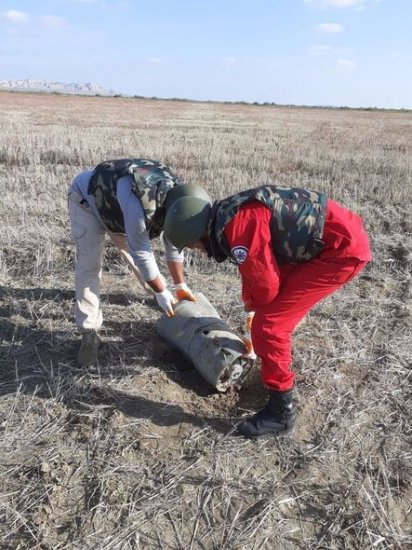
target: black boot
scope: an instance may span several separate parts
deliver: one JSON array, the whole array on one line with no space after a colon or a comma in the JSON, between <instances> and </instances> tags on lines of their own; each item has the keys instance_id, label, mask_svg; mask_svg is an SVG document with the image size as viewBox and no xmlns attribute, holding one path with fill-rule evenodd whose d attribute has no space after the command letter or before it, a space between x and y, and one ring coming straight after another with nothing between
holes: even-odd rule
<instances>
[{"instance_id":1,"label":"black boot","mask_svg":"<svg viewBox=\"0 0 412 550\"><path fill-rule=\"evenodd\" d=\"M293 429L296 415L293 407L292 398L292 390L284 392L271 391L269 394L269 401L263 409L251 417L241 422L238 427L236 432L246 437L257 437L268 434L281 435L288 433Z\"/></svg>"},{"instance_id":2,"label":"black boot","mask_svg":"<svg viewBox=\"0 0 412 550\"><path fill-rule=\"evenodd\" d=\"M96 331L92 330L86 330L83 334L82 340L77 357L77 361L79 366L84 367L90 367L96 363L98 358L98 349L101 342L99 337Z\"/></svg>"}]
</instances>

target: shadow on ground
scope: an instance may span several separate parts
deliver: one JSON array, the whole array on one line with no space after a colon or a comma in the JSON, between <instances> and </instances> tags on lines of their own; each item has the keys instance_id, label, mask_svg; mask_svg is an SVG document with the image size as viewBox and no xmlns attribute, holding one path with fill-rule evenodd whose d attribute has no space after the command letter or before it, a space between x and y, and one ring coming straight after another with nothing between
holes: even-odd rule
<instances>
[{"instance_id":1,"label":"shadow on ground","mask_svg":"<svg viewBox=\"0 0 412 550\"><path fill-rule=\"evenodd\" d=\"M163 372L170 380L202 397L206 397L217 393L200 376L191 364L157 335L154 321L115 321L109 318L105 322L98 366L86 370L76 367L76 356L81 336L75 332L71 323L66 323L68 329L57 328L65 325L63 311L70 312L73 306L74 295L73 291L44 288L12 288L0 286L0 397L20 391L46 399L55 398L74 410L104 406L113 407L126 415L150 420L155 424L166 426L187 422L199 427L209 423L216 429L228 429L229 425L219 419L199 416L185 412L180 406L157 402L146 398L96 385L114 378L145 375L151 369L156 368ZM121 294L106 294L101 297L106 302L126 307L133 302ZM145 300L143 307L151 300Z\"/></svg>"}]
</instances>

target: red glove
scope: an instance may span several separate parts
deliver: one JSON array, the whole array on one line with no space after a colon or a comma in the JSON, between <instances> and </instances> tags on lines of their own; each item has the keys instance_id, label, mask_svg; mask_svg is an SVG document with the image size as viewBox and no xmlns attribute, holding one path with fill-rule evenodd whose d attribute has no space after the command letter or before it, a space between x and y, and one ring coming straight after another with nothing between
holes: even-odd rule
<instances>
[{"instance_id":1,"label":"red glove","mask_svg":"<svg viewBox=\"0 0 412 550\"><path fill-rule=\"evenodd\" d=\"M247 350L244 357L254 360L258 357L255 354L251 337L251 331L252 323L255 312L251 311L244 311L243 316L244 314L244 333L243 331L242 339L245 345Z\"/></svg>"},{"instance_id":2,"label":"red glove","mask_svg":"<svg viewBox=\"0 0 412 550\"><path fill-rule=\"evenodd\" d=\"M186 283L175 284L175 291L178 301L184 300L188 300L193 302L197 302L195 297L189 288Z\"/></svg>"}]
</instances>

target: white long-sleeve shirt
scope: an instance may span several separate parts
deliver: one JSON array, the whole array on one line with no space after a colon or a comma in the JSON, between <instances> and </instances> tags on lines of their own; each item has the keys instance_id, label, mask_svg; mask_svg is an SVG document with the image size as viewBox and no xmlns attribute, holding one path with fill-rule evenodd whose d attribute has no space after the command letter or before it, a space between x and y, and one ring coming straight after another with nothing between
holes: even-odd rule
<instances>
[{"instance_id":1,"label":"white long-sleeve shirt","mask_svg":"<svg viewBox=\"0 0 412 550\"><path fill-rule=\"evenodd\" d=\"M134 263L146 281L152 280L159 276L160 274L150 241L149 235L146 229L145 220L143 209L139 199L132 190L132 176L122 176L117 183L117 198L123 214L125 226L125 232L130 255L132 256ZM87 170L82 172L74 178L70 188L80 194L87 202L90 208L104 229L108 231L99 214L95 198L94 196L88 194L88 186L93 170ZM179 253L177 249L169 242L164 238L165 255L167 261L176 262L183 262L183 253Z\"/></svg>"}]
</instances>

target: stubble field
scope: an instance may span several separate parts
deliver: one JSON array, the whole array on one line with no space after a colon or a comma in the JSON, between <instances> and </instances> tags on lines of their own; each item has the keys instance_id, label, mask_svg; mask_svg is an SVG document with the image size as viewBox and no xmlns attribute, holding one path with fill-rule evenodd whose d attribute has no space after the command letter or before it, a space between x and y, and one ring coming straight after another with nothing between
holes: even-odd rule
<instances>
[{"instance_id":1,"label":"stubble field","mask_svg":"<svg viewBox=\"0 0 412 550\"><path fill-rule=\"evenodd\" d=\"M0 93L0 232L0 549L162 549L179 550L405 549L412 545L411 365L412 291L412 113L289 108L116 98L92 98ZM360 277L316 307L294 334L294 368L297 373L298 426L290 438L249 441L235 437L231 430L241 417L254 411L265 402L257 365L241 389L218 395L178 353L159 340L154 326L160 312L141 290L109 242L106 247L102 292L104 319L102 358L96 368L78 369L75 358L80 339L73 322L74 248L69 235L66 190L73 175L105 159L128 156L153 158L165 162L186 181L202 184L215 199L266 182L320 189L363 216L372 243L374 259ZM188 252L185 266L188 282L194 290L203 292L233 329L241 330L240 282L233 265L215 264ZM156 243L156 254L165 276L162 248Z\"/></svg>"}]
</instances>

